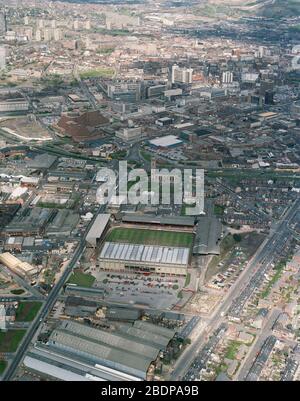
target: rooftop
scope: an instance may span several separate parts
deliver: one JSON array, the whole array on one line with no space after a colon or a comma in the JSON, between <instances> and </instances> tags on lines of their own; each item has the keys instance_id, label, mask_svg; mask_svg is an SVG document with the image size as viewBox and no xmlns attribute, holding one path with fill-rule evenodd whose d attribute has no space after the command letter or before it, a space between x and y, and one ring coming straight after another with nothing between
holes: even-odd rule
<instances>
[{"instance_id":1,"label":"rooftop","mask_svg":"<svg viewBox=\"0 0 300 401\"><path fill-rule=\"evenodd\" d=\"M183 265L187 265L189 258L189 248L170 247L154 246L150 246L130 244L119 243L105 242L100 255L100 259L122 260L140 262L148 262L164 264Z\"/></svg>"},{"instance_id":2,"label":"rooftop","mask_svg":"<svg viewBox=\"0 0 300 401\"><path fill-rule=\"evenodd\" d=\"M173 135L167 135L167 136L156 138L152 140L149 141L150 144L155 146L158 147L168 147L181 144L182 142L177 136Z\"/></svg>"}]
</instances>

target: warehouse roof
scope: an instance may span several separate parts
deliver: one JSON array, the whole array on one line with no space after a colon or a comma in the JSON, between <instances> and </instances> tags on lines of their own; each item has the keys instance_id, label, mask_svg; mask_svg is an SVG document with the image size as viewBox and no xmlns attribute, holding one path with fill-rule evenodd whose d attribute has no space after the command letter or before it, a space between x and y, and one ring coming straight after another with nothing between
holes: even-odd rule
<instances>
[{"instance_id":1,"label":"warehouse roof","mask_svg":"<svg viewBox=\"0 0 300 401\"><path fill-rule=\"evenodd\" d=\"M10 269L15 270L23 274L33 275L37 273L37 269L28 263L23 261L22 261L13 255L8 252L7 252L0 254L0 262Z\"/></svg>"},{"instance_id":2,"label":"warehouse roof","mask_svg":"<svg viewBox=\"0 0 300 401\"><path fill-rule=\"evenodd\" d=\"M59 379L66 381L89 381L89 379L83 375L70 371L70 368L67 366L68 370L62 367L64 365L59 366L55 365L51 360L48 362L44 361L37 357L26 356L24 360L24 365L29 368L34 370ZM99 380L104 381L104 379L99 378Z\"/></svg>"},{"instance_id":3,"label":"warehouse roof","mask_svg":"<svg viewBox=\"0 0 300 401\"><path fill-rule=\"evenodd\" d=\"M113 348L110 345L98 343L81 336L77 334L59 330L55 330L50 337L50 341L52 341L56 344L72 348L76 353L76 351L91 355L92 359L99 359L100 362L105 361L115 363L124 366L124 371L128 368L134 369L140 371L145 375L153 359L141 355L134 354L129 351L121 350Z\"/></svg>"},{"instance_id":4,"label":"warehouse roof","mask_svg":"<svg viewBox=\"0 0 300 401\"><path fill-rule=\"evenodd\" d=\"M99 239L103 233L108 223L110 218L110 214L99 214L96 218L86 237L86 241L94 245L96 244L96 239Z\"/></svg>"},{"instance_id":5,"label":"warehouse roof","mask_svg":"<svg viewBox=\"0 0 300 401\"><path fill-rule=\"evenodd\" d=\"M170 340L165 337L149 332L143 330L133 326L121 326L119 330L124 333L128 334L129 335L134 339L138 340L142 340L145 344L147 344L159 347L160 350L164 350L168 344Z\"/></svg>"},{"instance_id":6,"label":"warehouse roof","mask_svg":"<svg viewBox=\"0 0 300 401\"><path fill-rule=\"evenodd\" d=\"M68 283L65 288L66 293L67 292L80 293L86 294L86 296L90 296L91 297L96 296L103 295L105 291L104 288L97 288L91 287L93 288L84 287Z\"/></svg>"},{"instance_id":7,"label":"warehouse roof","mask_svg":"<svg viewBox=\"0 0 300 401\"><path fill-rule=\"evenodd\" d=\"M105 315L107 319L114 320L120 320L127 321L125 320L132 321L136 320L140 317L141 313L140 310L136 309L122 308L115 307L111 307L106 310L106 311Z\"/></svg>"},{"instance_id":8,"label":"warehouse roof","mask_svg":"<svg viewBox=\"0 0 300 401\"><path fill-rule=\"evenodd\" d=\"M61 324L61 329L65 331L65 330L94 341L105 344L111 347L114 347L126 351L130 350L131 353L144 356L151 359L151 360L155 360L159 351L159 349L140 343L131 340L121 333L108 332L103 330L97 329L71 321L66 321Z\"/></svg>"},{"instance_id":9,"label":"warehouse roof","mask_svg":"<svg viewBox=\"0 0 300 401\"><path fill-rule=\"evenodd\" d=\"M170 329L160 326L147 322L139 320L140 321L135 321L134 326L135 327L146 331L166 338L170 341L174 336L175 335L175 331L171 329Z\"/></svg>"},{"instance_id":10,"label":"warehouse roof","mask_svg":"<svg viewBox=\"0 0 300 401\"><path fill-rule=\"evenodd\" d=\"M100 259L122 260L138 262L148 262L164 264L181 265L187 265L189 258L189 248L159 246L141 245L119 243L105 242L100 255Z\"/></svg>"},{"instance_id":11,"label":"warehouse roof","mask_svg":"<svg viewBox=\"0 0 300 401\"><path fill-rule=\"evenodd\" d=\"M178 139L179 138L173 135L167 135L167 136L156 138L152 140L149 141L150 144L159 147L168 147L180 144L182 143L182 140Z\"/></svg>"},{"instance_id":12,"label":"warehouse roof","mask_svg":"<svg viewBox=\"0 0 300 401\"><path fill-rule=\"evenodd\" d=\"M37 168L49 169L54 163L57 159L57 156L46 154L48 153L44 153L42 154L38 154L34 159L29 161L27 164L29 168L34 168L39 169Z\"/></svg>"}]
</instances>

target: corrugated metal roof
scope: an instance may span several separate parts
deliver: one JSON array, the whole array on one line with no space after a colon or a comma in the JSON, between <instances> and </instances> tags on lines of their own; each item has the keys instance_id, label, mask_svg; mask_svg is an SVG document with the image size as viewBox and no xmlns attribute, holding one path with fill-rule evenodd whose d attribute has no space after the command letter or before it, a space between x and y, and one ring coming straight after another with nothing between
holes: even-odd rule
<instances>
[{"instance_id":1,"label":"corrugated metal roof","mask_svg":"<svg viewBox=\"0 0 300 401\"><path fill-rule=\"evenodd\" d=\"M150 333L153 334L164 337L169 341L174 337L175 333L175 331L161 326L155 325L151 323L139 320L138 320L134 322L134 328L140 329Z\"/></svg>"},{"instance_id":2,"label":"corrugated metal roof","mask_svg":"<svg viewBox=\"0 0 300 401\"><path fill-rule=\"evenodd\" d=\"M119 364L124 367L124 371L126 372L128 368L137 370L145 375L153 359L145 356L141 354L139 355L133 353L128 350L120 350L108 345L94 341L81 336L76 333L68 332L64 330L55 330L51 335L49 340L55 345L59 345L71 348L73 349L75 353L79 351L91 356L92 359L97 359L102 362L105 361Z\"/></svg>"},{"instance_id":3,"label":"corrugated metal roof","mask_svg":"<svg viewBox=\"0 0 300 401\"><path fill-rule=\"evenodd\" d=\"M100 259L122 260L129 261L152 262L164 264L181 265L187 265L189 258L189 248L170 247L166 247L147 245L138 245L106 242L104 245L100 254Z\"/></svg>"},{"instance_id":4,"label":"corrugated metal roof","mask_svg":"<svg viewBox=\"0 0 300 401\"><path fill-rule=\"evenodd\" d=\"M141 340L145 343L150 345L159 347L160 350L164 350L168 344L170 340L165 337L158 335L157 334L148 332L133 326L121 326L119 330L119 331L131 336L133 340Z\"/></svg>"},{"instance_id":5,"label":"corrugated metal roof","mask_svg":"<svg viewBox=\"0 0 300 401\"><path fill-rule=\"evenodd\" d=\"M140 354L150 359L155 360L160 349L143 344L140 342L132 341L127 338L120 333L108 332L103 330L97 329L74 322L70 321L66 321L61 325L61 329L68 331L105 344L112 347L131 352L135 354Z\"/></svg>"}]
</instances>

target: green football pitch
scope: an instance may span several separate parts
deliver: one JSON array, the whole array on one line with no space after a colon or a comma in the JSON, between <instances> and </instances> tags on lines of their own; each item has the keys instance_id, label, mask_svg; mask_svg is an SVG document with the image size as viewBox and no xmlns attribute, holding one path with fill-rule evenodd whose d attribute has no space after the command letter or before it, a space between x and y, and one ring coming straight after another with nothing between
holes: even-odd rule
<instances>
[{"instance_id":1,"label":"green football pitch","mask_svg":"<svg viewBox=\"0 0 300 401\"><path fill-rule=\"evenodd\" d=\"M115 228L107 236L106 240L110 242L115 242L136 244L155 245L167 246L176 247L187 247L191 248L193 241L193 234L184 232L173 231L153 230L144 229L126 228Z\"/></svg>"}]
</instances>

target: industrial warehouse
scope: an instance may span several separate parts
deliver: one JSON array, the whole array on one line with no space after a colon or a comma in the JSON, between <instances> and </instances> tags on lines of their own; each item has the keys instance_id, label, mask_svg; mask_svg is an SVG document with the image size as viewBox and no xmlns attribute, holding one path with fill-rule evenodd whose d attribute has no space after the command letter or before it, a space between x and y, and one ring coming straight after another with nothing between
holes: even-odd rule
<instances>
[{"instance_id":1,"label":"industrial warehouse","mask_svg":"<svg viewBox=\"0 0 300 401\"><path fill-rule=\"evenodd\" d=\"M111 332L98 329L72 321L63 321L58 328L52 332L46 345L38 344L24 361L25 365L43 373L54 377L58 374L66 380L74 380L73 374L77 375L76 380L88 380L92 377L96 380L146 380L149 373L153 372L157 363L167 349L168 345L175 335L175 331L143 321L135 321L133 325L120 326L118 330Z\"/></svg>"},{"instance_id":2,"label":"industrial warehouse","mask_svg":"<svg viewBox=\"0 0 300 401\"><path fill-rule=\"evenodd\" d=\"M109 270L132 272L146 272L159 274L180 275L185 276L187 272L187 268L189 263L189 258L190 252L189 248L169 247L118 243L105 242L99 257L99 269L111 271Z\"/></svg>"},{"instance_id":3,"label":"industrial warehouse","mask_svg":"<svg viewBox=\"0 0 300 401\"><path fill-rule=\"evenodd\" d=\"M0 254L0 263L2 264L15 273L23 277L31 277L38 273L37 269L28 263L20 260L18 258L11 254L7 252Z\"/></svg>"}]
</instances>

